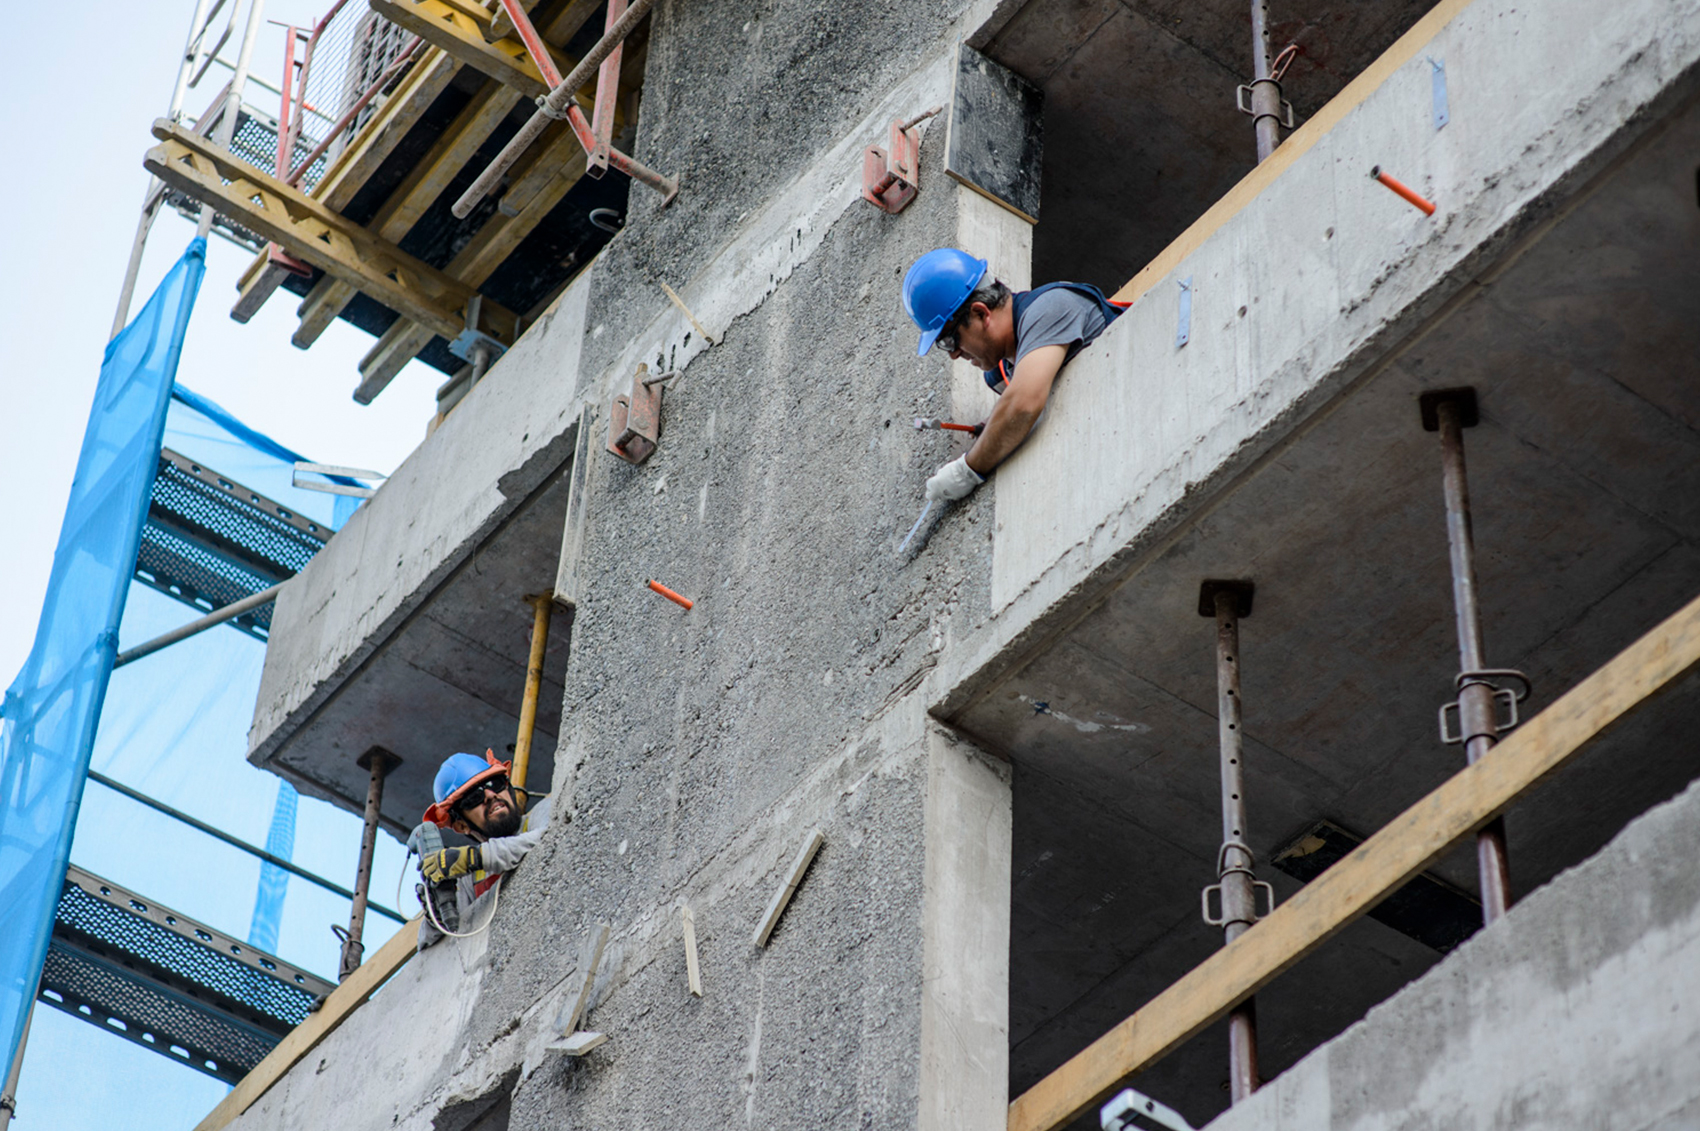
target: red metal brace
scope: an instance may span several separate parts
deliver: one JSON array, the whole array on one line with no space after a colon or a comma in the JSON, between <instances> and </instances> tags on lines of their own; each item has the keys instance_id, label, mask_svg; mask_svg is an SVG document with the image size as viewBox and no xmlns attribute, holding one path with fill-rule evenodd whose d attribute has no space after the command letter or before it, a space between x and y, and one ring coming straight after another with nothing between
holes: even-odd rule
<instances>
[{"instance_id":1,"label":"red metal brace","mask_svg":"<svg viewBox=\"0 0 1700 1131\"><path fill-rule=\"evenodd\" d=\"M896 120L891 123L889 150L870 145L864 152L863 198L889 214L897 214L917 196L920 141L918 128L919 123L939 113L943 106L936 106L908 121Z\"/></svg>"},{"instance_id":2,"label":"red metal brace","mask_svg":"<svg viewBox=\"0 0 1700 1131\"><path fill-rule=\"evenodd\" d=\"M623 42L612 50L599 68L592 117L593 147L588 154L586 175L600 179L610 163L611 143L624 46ZM605 32L612 28L627 8L626 0L608 0Z\"/></svg>"},{"instance_id":3,"label":"red metal brace","mask_svg":"<svg viewBox=\"0 0 1700 1131\"><path fill-rule=\"evenodd\" d=\"M633 378L631 394L616 395L611 408L607 450L630 464L641 464L651 456L658 445L662 391L661 381L646 382L647 365L640 364Z\"/></svg>"}]
</instances>

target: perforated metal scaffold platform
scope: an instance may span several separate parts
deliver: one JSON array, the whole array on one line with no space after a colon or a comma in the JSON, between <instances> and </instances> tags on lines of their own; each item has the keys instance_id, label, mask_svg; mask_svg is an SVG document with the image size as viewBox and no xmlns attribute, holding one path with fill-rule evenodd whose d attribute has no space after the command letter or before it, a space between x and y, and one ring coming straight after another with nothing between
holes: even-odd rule
<instances>
[{"instance_id":1,"label":"perforated metal scaffold platform","mask_svg":"<svg viewBox=\"0 0 1700 1131\"><path fill-rule=\"evenodd\" d=\"M298 572L329 538L333 531L167 448L162 452L137 559L136 579L204 612L219 608L277 584ZM267 604L229 622L258 639L266 639L273 606Z\"/></svg>"},{"instance_id":2,"label":"perforated metal scaffold platform","mask_svg":"<svg viewBox=\"0 0 1700 1131\"><path fill-rule=\"evenodd\" d=\"M57 909L38 999L228 1083L239 1081L333 988L333 984L72 865Z\"/></svg>"}]
</instances>

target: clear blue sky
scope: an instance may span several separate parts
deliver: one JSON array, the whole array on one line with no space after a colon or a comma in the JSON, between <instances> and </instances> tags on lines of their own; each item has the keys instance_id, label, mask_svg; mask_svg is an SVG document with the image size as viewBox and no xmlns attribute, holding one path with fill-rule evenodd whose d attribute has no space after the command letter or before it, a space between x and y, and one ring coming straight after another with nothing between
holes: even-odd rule
<instances>
[{"instance_id":1,"label":"clear blue sky","mask_svg":"<svg viewBox=\"0 0 1700 1131\"><path fill-rule=\"evenodd\" d=\"M141 166L151 123L166 107L193 4L95 0L74 10L34 4L13 12L14 53L0 81L13 112L0 117L0 141L12 158L0 185L0 328L8 344L0 419L0 513L6 534L0 572L0 686L10 681L28 651L147 176ZM289 345L295 299L282 292L245 327L227 317L248 253L215 237L179 373L182 382L312 459L391 471L423 437L440 375L415 363L370 407L353 403L357 361L371 345L369 336L338 323L307 353ZM260 648L233 630L216 630L172 662L235 665L249 689L243 702L161 704L159 717L108 719L95 760L174 804L262 843L275 781L242 761ZM191 1129L227 1089L211 1079L54 1010L39 1008L23 1069L16 1128L61 1131ZM144 890L237 936L247 937L257 869L249 859L90 785L72 861ZM325 974L333 974L328 923L346 918L346 905L291 880L280 953ZM296 860L350 884L359 822L303 798ZM193 236L193 224L167 211L155 226L138 289L137 308ZM160 599L133 602L122 638L127 645L150 626L189 618L187 608ZM255 53L255 71L275 84L282 66L282 30L267 26ZM331 0L269 0L267 17L310 25ZM379 859L374 897L392 901L401 851L392 845ZM228 74L214 68L186 103L197 114ZM273 95L251 88L248 100L269 105ZM379 918L374 946L389 930Z\"/></svg>"}]
</instances>

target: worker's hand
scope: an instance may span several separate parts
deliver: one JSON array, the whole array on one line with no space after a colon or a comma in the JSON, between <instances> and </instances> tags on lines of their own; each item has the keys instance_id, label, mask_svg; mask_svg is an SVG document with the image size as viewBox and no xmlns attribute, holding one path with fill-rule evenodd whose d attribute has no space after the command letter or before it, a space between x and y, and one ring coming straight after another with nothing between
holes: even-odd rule
<instances>
[{"instance_id":1,"label":"worker's hand","mask_svg":"<svg viewBox=\"0 0 1700 1131\"><path fill-rule=\"evenodd\" d=\"M944 465L927 481L925 491L928 501L958 500L966 496L984 481L983 477L970 468L964 455Z\"/></svg>"},{"instance_id":2,"label":"worker's hand","mask_svg":"<svg viewBox=\"0 0 1700 1131\"><path fill-rule=\"evenodd\" d=\"M478 870L483 866L479 846L445 848L428 854L420 858L420 870L425 879L432 885L437 885Z\"/></svg>"}]
</instances>

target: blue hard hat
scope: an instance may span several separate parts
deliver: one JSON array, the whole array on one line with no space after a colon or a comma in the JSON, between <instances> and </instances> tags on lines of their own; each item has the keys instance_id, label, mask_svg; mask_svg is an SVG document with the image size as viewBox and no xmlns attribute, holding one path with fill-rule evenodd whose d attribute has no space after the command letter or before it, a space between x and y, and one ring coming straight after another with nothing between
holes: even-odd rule
<instances>
[{"instance_id":1,"label":"blue hard hat","mask_svg":"<svg viewBox=\"0 0 1700 1131\"><path fill-rule=\"evenodd\" d=\"M497 761L490 750L482 758L468 753L454 753L442 763L433 782L434 804L427 809L424 820L441 826L449 823L449 811L453 804L472 784L508 771L511 763Z\"/></svg>"},{"instance_id":2,"label":"blue hard hat","mask_svg":"<svg viewBox=\"0 0 1700 1131\"><path fill-rule=\"evenodd\" d=\"M916 261L905 276L902 295L904 307L908 315L921 331L917 356L925 356L945 326L987 274L988 263L955 248L940 248L928 252Z\"/></svg>"}]
</instances>

